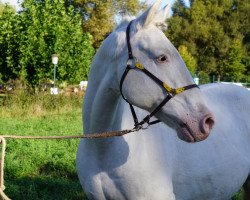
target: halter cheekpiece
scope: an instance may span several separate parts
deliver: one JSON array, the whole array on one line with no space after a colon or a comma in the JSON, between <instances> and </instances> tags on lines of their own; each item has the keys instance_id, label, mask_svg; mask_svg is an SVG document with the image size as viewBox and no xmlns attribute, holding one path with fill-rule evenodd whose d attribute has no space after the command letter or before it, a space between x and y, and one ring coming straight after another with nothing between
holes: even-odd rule
<instances>
[{"instance_id":1,"label":"halter cheekpiece","mask_svg":"<svg viewBox=\"0 0 250 200\"><path fill-rule=\"evenodd\" d=\"M150 121L150 120L167 102L175 96L187 90L194 88L199 88L197 84L193 84L175 89L170 87L170 86L159 79L154 75L146 69L144 67L141 63L139 63L137 59L133 56L132 49L130 41L130 31L133 20L132 20L127 27L126 32L126 37L128 52L128 59L126 68L121 78L120 83L120 91L123 98L129 105L133 117L134 123L134 128L140 130L138 129L143 129L143 125L147 123L149 125L148 126L161 122L160 120ZM123 94L122 89L123 84L126 77L128 73L131 69L137 69L141 71L151 78L151 79L165 90L167 95L163 101L148 115L145 117L139 122L134 108L133 106Z\"/></svg>"}]
</instances>

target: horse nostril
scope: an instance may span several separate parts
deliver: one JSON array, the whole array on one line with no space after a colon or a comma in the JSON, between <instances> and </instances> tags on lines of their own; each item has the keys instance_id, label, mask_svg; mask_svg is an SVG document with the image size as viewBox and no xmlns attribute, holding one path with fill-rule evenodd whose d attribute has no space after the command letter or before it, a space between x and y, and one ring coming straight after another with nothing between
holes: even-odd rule
<instances>
[{"instance_id":1,"label":"horse nostril","mask_svg":"<svg viewBox=\"0 0 250 200\"><path fill-rule=\"evenodd\" d=\"M213 127L215 122L213 118L214 117L210 117L208 118L207 118L205 122L209 127L210 131Z\"/></svg>"},{"instance_id":2,"label":"horse nostril","mask_svg":"<svg viewBox=\"0 0 250 200\"><path fill-rule=\"evenodd\" d=\"M204 118L201 122L201 132L205 134L209 134L214 125L215 121L212 115L210 114L204 117Z\"/></svg>"}]
</instances>

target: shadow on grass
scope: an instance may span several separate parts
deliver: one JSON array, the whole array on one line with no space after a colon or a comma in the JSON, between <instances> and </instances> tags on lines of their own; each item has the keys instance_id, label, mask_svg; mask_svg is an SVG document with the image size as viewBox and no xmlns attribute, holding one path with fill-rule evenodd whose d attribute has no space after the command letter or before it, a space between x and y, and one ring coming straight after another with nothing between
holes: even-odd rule
<instances>
[{"instance_id":1,"label":"shadow on grass","mask_svg":"<svg viewBox=\"0 0 250 200\"><path fill-rule=\"evenodd\" d=\"M6 180L5 183L6 188L5 193L8 197L14 200L22 200L26 199L33 200L88 200L84 194L80 184L78 182L66 180L59 179L55 179L50 177L35 178L31 178L27 177L28 178L24 178L13 180Z\"/></svg>"},{"instance_id":2,"label":"shadow on grass","mask_svg":"<svg viewBox=\"0 0 250 200\"><path fill-rule=\"evenodd\" d=\"M6 188L5 193L8 197L14 200L71 200L88 200L83 191L78 181L74 181L56 178L47 177L37 178L33 178L25 177L27 178L22 178L14 180L6 180L5 183ZM230 200L243 200L243 191L242 189Z\"/></svg>"}]
</instances>

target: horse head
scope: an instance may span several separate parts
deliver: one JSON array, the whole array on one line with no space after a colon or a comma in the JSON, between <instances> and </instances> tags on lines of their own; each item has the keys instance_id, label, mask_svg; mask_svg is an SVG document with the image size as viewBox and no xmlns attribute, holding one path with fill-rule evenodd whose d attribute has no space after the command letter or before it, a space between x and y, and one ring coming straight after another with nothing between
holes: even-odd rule
<instances>
[{"instance_id":1,"label":"horse head","mask_svg":"<svg viewBox=\"0 0 250 200\"><path fill-rule=\"evenodd\" d=\"M165 124L176 130L179 138L188 142L195 142L203 140L207 138L214 124L214 117L207 107L203 98L202 92L195 84L188 70L179 53L158 26L165 23L169 7L167 6L158 11L161 0L157 0L147 11L137 18L132 21L129 26L120 25L104 43L103 48L109 49L114 51L110 59L115 68L114 79L116 83L116 90L118 94L123 95L128 102L142 109L152 112L170 95L172 97L168 99L166 104L162 105L159 110L154 115ZM124 75L129 65L131 69ZM122 84L119 89L119 83L122 78Z\"/></svg>"}]
</instances>

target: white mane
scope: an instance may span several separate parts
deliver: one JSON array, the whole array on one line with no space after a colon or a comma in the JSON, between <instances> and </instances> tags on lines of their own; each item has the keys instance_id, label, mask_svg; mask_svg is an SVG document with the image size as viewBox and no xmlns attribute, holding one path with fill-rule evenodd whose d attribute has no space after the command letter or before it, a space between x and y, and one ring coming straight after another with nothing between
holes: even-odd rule
<instances>
[{"instance_id":1,"label":"white mane","mask_svg":"<svg viewBox=\"0 0 250 200\"><path fill-rule=\"evenodd\" d=\"M128 25L130 21L134 20L135 18L135 16L124 16L121 21L115 28L115 30L117 30Z\"/></svg>"}]
</instances>

